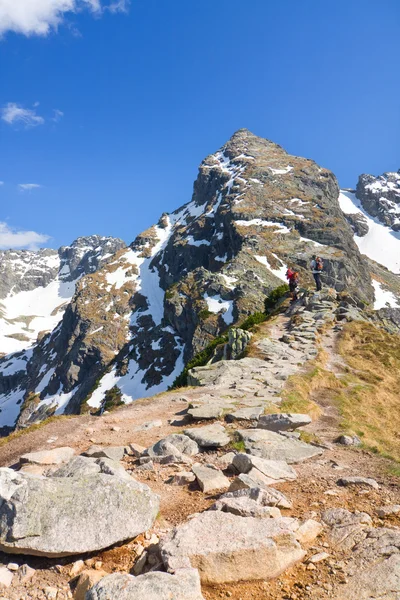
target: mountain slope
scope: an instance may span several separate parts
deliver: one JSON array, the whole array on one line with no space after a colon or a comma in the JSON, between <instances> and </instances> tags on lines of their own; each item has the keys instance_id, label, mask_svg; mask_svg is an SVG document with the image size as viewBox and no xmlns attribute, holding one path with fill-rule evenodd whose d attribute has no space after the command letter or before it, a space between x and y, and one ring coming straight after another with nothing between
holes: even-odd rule
<instances>
[{"instance_id":1,"label":"mountain slope","mask_svg":"<svg viewBox=\"0 0 400 600\"><path fill-rule=\"evenodd\" d=\"M278 145L240 129L220 150L206 158L200 166L191 201L170 215L163 214L158 223L137 237L128 249L120 249L107 264L78 281L75 294L56 330L41 340L28 356L3 360L0 381L0 424L12 426L11 418L4 419L4 406L13 406L12 417L20 413L17 423L20 427L51 414L74 413L101 408L106 397L125 402L165 390L182 370L184 363L230 325L239 322L252 312L262 309L264 296L281 283L288 265L294 266L300 273L302 285L313 285L308 263L315 251L323 256L325 265L324 283L340 291L346 290L357 303L368 304L374 300L370 263L360 252L354 240L352 227L339 205L339 187L334 175L310 160L290 155Z\"/></svg>"}]
</instances>

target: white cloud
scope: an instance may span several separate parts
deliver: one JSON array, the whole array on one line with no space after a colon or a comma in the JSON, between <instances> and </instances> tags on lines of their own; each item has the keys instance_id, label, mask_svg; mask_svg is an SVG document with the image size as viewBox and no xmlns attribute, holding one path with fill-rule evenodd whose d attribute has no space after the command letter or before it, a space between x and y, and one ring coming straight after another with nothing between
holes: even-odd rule
<instances>
[{"instance_id":1,"label":"white cloud","mask_svg":"<svg viewBox=\"0 0 400 600\"><path fill-rule=\"evenodd\" d=\"M55 122L59 122L64 115L64 114L61 110L57 109L53 109L53 117L50 119Z\"/></svg>"},{"instance_id":2,"label":"white cloud","mask_svg":"<svg viewBox=\"0 0 400 600\"><path fill-rule=\"evenodd\" d=\"M40 184L32 183L26 183L22 184L18 184L18 187L21 192L28 191L42 187Z\"/></svg>"},{"instance_id":3,"label":"white cloud","mask_svg":"<svg viewBox=\"0 0 400 600\"><path fill-rule=\"evenodd\" d=\"M0 222L0 249L12 249L23 248L31 250L36 250L50 239L50 236L31 231L19 231L9 228L7 224L3 222Z\"/></svg>"},{"instance_id":4,"label":"white cloud","mask_svg":"<svg viewBox=\"0 0 400 600\"><path fill-rule=\"evenodd\" d=\"M9 31L22 34L28 36L33 35L46 36L53 30L57 30L58 26L63 22L66 13L76 13L86 9L95 14L99 15L106 10L113 12L126 12L130 0L86 0L0 0L0 36Z\"/></svg>"},{"instance_id":5,"label":"white cloud","mask_svg":"<svg viewBox=\"0 0 400 600\"><path fill-rule=\"evenodd\" d=\"M6 106L1 109L1 116L2 120L11 125L17 123L21 123L27 127L31 127L44 124L44 118L38 115L34 109L26 109L13 102L9 102ZM0 24L1 22L1 2L4 0L0 0Z\"/></svg>"}]
</instances>

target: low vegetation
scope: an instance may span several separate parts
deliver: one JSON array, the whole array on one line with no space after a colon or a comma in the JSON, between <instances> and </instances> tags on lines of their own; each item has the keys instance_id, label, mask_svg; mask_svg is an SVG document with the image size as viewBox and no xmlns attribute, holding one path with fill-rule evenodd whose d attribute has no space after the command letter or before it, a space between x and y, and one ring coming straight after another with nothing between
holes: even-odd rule
<instances>
[{"instance_id":1,"label":"low vegetation","mask_svg":"<svg viewBox=\"0 0 400 600\"><path fill-rule=\"evenodd\" d=\"M265 308L265 312L256 312L246 318L238 327L246 331L250 330L255 326L264 322L279 310L283 302L287 295L289 288L284 284L274 289L264 301ZM169 389L174 389L187 386L188 371L195 367L206 365L211 359L214 354L217 347L228 342L229 327L226 332L216 338L205 348L188 362L182 372L175 380ZM204 319L204 313L210 311L200 311L199 316Z\"/></svg>"}]
</instances>

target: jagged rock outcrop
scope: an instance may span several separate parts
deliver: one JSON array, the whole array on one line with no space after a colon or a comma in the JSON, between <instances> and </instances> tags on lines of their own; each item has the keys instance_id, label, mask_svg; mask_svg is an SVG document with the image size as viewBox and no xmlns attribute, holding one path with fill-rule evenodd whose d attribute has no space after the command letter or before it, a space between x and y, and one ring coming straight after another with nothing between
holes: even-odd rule
<instances>
[{"instance_id":1,"label":"jagged rock outcrop","mask_svg":"<svg viewBox=\"0 0 400 600\"><path fill-rule=\"evenodd\" d=\"M2 369L0 409L8 413L6 425L25 426L52 414L102 410L106 403L118 404L165 390L181 371L186 361L232 324L239 323L252 312L263 309L263 298L284 280L287 266L292 265L299 271L303 285L313 284L308 262L316 251L324 257L324 283L340 291L346 289L363 302L373 300L373 294L367 262L361 255L353 238L353 231L338 204L339 190L335 175L310 160L290 155L278 145L254 135L247 130L240 130L219 150L201 162L191 201L170 215L163 214L157 224L138 236L129 248L119 250L106 264L77 283L74 297L57 327L31 350L29 355L13 357L0 365Z\"/></svg>"},{"instance_id":2,"label":"jagged rock outcrop","mask_svg":"<svg viewBox=\"0 0 400 600\"><path fill-rule=\"evenodd\" d=\"M400 170L397 172L388 172L376 177L372 175L366 174L361 175L357 184L356 195L364 208L370 215L377 218L380 222L396 231L400 231Z\"/></svg>"}]
</instances>

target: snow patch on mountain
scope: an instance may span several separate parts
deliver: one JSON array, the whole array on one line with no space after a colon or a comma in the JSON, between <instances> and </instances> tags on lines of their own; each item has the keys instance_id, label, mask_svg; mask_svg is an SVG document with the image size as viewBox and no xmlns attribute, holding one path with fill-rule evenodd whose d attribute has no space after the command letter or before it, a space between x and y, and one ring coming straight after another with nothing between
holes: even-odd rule
<instances>
[{"instance_id":1,"label":"snow patch on mountain","mask_svg":"<svg viewBox=\"0 0 400 600\"><path fill-rule=\"evenodd\" d=\"M362 214L366 220L368 225L368 233L364 236L360 237L355 234L354 239L361 253L364 254L373 260L383 265L395 274L400 274L400 232L396 232L369 215L362 206L360 202L353 193L341 190L339 198L340 207L345 214Z\"/></svg>"},{"instance_id":2,"label":"snow patch on mountain","mask_svg":"<svg viewBox=\"0 0 400 600\"><path fill-rule=\"evenodd\" d=\"M395 308L399 308L400 304L399 300L395 297L393 293L388 290L384 290L379 282L375 280L372 280L372 284L374 288L375 293L374 310L377 310L388 307Z\"/></svg>"}]
</instances>

